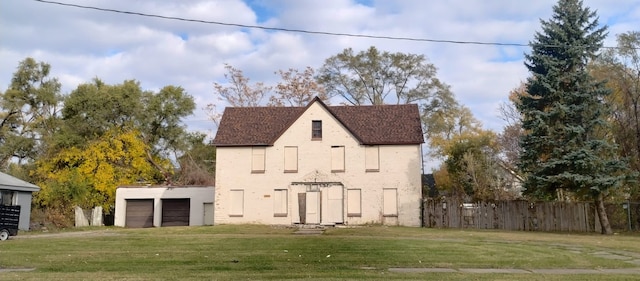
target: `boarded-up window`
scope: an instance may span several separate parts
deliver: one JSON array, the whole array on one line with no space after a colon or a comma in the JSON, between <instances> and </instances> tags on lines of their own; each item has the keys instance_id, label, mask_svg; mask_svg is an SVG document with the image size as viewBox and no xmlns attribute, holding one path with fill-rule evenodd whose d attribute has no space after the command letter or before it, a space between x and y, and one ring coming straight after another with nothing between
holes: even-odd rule
<instances>
[{"instance_id":1,"label":"boarded-up window","mask_svg":"<svg viewBox=\"0 0 640 281\"><path fill-rule=\"evenodd\" d=\"M378 172L379 170L379 146L366 146L365 149L365 166L366 172Z\"/></svg>"},{"instance_id":2,"label":"boarded-up window","mask_svg":"<svg viewBox=\"0 0 640 281\"><path fill-rule=\"evenodd\" d=\"M398 215L397 202L397 189L383 189L383 215L386 216L396 216Z\"/></svg>"},{"instance_id":3,"label":"boarded-up window","mask_svg":"<svg viewBox=\"0 0 640 281\"><path fill-rule=\"evenodd\" d=\"M361 215L361 190L359 189L348 189L347 192L347 216L352 217L360 217Z\"/></svg>"},{"instance_id":4,"label":"boarded-up window","mask_svg":"<svg viewBox=\"0 0 640 281\"><path fill-rule=\"evenodd\" d=\"M322 138L322 121L320 120L313 120L312 123L312 140L321 140Z\"/></svg>"},{"instance_id":5,"label":"boarded-up window","mask_svg":"<svg viewBox=\"0 0 640 281\"><path fill-rule=\"evenodd\" d=\"M265 147L253 147L252 150L252 173L264 173L265 169Z\"/></svg>"},{"instance_id":6,"label":"boarded-up window","mask_svg":"<svg viewBox=\"0 0 640 281\"><path fill-rule=\"evenodd\" d=\"M242 217L243 215L244 203L244 191L242 190L231 190L230 193L230 207L229 216L236 217Z\"/></svg>"},{"instance_id":7,"label":"boarded-up window","mask_svg":"<svg viewBox=\"0 0 640 281\"><path fill-rule=\"evenodd\" d=\"M331 168L332 172L344 172L345 170L345 156L344 158L345 151L344 146L332 146L331 149Z\"/></svg>"},{"instance_id":8,"label":"boarded-up window","mask_svg":"<svg viewBox=\"0 0 640 281\"><path fill-rule=\"evenodd\" d=\"M292 146L288 146L284 148L284 172L287 173L293 173L297 172L298 168L298 154L297 156L298 151L297 147Z\"/></svg>"},{"instance_id":9,"label":"boarded-up window","mask_svg":"<svg viewBox=\"0 0 640 281\"><path fill-rule=\"evenodd\" d=\"M277 217L286 217L288 212L288 201L287 190L285 189L276 189L274 193L274 216Z\"/></svg>"}]
</instances>

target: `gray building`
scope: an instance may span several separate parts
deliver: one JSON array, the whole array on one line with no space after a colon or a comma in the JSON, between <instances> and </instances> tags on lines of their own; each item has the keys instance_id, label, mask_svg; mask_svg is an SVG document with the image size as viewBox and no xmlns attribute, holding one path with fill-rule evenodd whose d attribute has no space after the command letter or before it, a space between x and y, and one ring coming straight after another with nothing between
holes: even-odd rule
<instances>
[{"instance_id":1,"label":"gray building","mask_svg":"<svg viewBox=\"0 0 640 281\"><path fill-rule=\"evenodd\" d=\"M21 206L21 210L19 224L19 230L29 230L31 209L32 193L41 190L38 186L19 179L4 173L0 173L0 205L10 205L14 206L17 205Z\"/></svg>"}]
</instances>

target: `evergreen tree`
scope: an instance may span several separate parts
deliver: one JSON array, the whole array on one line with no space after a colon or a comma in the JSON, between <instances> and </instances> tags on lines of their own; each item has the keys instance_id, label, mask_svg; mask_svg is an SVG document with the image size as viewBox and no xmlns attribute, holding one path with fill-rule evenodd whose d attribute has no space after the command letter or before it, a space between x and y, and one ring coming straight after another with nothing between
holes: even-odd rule
<instances>
[{"instance_id":1,"label":"evergreen tree","mask_svg":"<svg viewBox=\"0 0 640 281\"><path fill-rule=\"evenodd\" d=\"M594 58L606 35L606 27L599 27L596 13L583 5L581 0L560 0L553 8L553 16L549 21L541 20L542 31L535 34L531 54L527 54L525 64L532 75L527 81L527 95L523 96L518 108L522 116L523 127L525 134L521 139L522 152L520 159L520 168L528 175L525 183L526 193L535 197L548 199L556 196L558 190L568 191L579 196L593 200L596 204L603 233L612 234L604 207L603 199L609 189L616 187L623 178L622 172L626 166L624 162L616 158L616 147L607 139L607 126L606 121L607 107L602 98L609 94L603 82L595 80L586 69L588 62Z\"/></svg>"}]
</instances>

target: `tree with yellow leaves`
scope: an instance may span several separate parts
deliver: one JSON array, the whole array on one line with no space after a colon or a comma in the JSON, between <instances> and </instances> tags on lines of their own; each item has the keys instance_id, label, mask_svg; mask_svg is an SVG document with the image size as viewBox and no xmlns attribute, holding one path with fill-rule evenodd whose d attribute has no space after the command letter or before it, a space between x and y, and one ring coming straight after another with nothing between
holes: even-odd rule
<instances>
[{"instance_id":1,"label":"tree with yellow leaves","mask_svg":"<svg viewBox=\"0 0 640 281\"><path fill-rule=\"evenodd\" d=\"M35 177L39 180L38 184L42 190L36 194L34 201L41 206L71 212L71 207L78 206L85 208L100 206L108 212L113 209L115 198L115 191L118 186L143 182L155 184L163 180L163 176L155 166L147 159L149 148L143 140L139 131L113 128L98 139L89 143L84 148L74 147L61 150L51 158L43 159L36 161ZM166 170L172 170L171 163L166 159L154 159L154 163L163 165Z\"/></svg>"}]
</instances>

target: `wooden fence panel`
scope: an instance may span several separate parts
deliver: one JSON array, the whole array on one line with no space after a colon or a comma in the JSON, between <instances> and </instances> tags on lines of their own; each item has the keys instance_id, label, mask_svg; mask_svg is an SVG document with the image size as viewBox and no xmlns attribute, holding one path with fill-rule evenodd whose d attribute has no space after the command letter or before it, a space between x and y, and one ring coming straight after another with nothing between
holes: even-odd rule
<instances>
[{"instance_id":1,"label":"wooden fence panel","mask_svg":"<svg viewBox=\"0 0 640 281\"><path fill-rule=\"evenodd\" d=\"M493 229L528 231L594 232L595 213L589 202L538 202L533 203L521 200L515 201L479 202L471 204L466 204L454 199L439 200L435 199L428 199L424 201L423 212L423 226L433 228L460 228Z\"/></svg>"}]
</instances>

